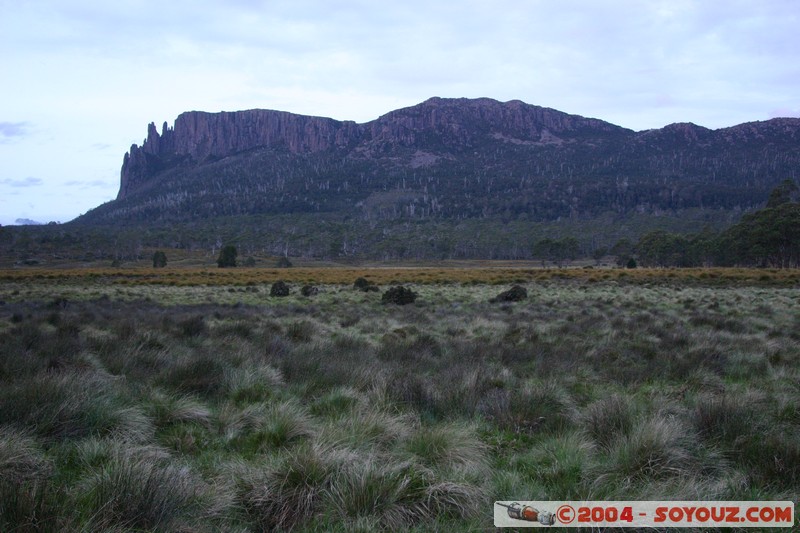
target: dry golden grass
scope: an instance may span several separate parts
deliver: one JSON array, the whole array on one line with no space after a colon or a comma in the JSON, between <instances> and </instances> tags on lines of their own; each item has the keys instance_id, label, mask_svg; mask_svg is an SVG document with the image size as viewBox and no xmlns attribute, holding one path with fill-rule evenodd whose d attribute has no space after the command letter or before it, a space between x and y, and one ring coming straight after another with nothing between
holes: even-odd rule
<instances>
[{"instance_id":1,"label":"dry golden grass","mask_svg":"<svg viewBox=\"0 0 800 533\"><path fill-rule=\"evenodd\" d=\"M636 283L691 282L716 285L735 284L796 285L800 280L800 269L693 268L689 269L649 269L567 268L559 269L524 266L487 266L487 262L476 262L475 266L411 267L298 267L285 269L275 268L241 268L227 269L190 267L186 268L174 267L159 269L137 267L131 268L68 268L52 269L42 268L6 269L0 270L0 281L22 283L92 283L118 285L159 285L192 286L246 285L270 283L279 280L294 283L329 284L351 284L360 276L380 285L403 283L428 284L496 284L525 283L550 280L572 280L591 283L596 282L623 281Z\"/></svg>"}]
</instances>

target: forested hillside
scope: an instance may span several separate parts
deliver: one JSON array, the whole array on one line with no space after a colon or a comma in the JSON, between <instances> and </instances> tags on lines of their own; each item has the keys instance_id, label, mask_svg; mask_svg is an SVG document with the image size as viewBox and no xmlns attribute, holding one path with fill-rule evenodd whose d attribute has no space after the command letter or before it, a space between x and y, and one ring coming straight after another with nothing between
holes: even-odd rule
<instances>
[{"instance_id":1,"label":"forested hillside","mask_svg":"<svg viewBox=\"0 0 800 533\"><path fill-rule=\"evenodd\" d=\"M604 122L514 101L433 98L417 106L401 109L364 124L264 110L218 113L186 112L159 132L153 123L142 146L133 145L124 158L118 198L91 211L62 228L38 230L56 239L82 239L77 234L128 242L119 236L131 231L134 243L123 246L212 247L229 240L255 252L330 258L357 256L391 260L413 258L532 258L535 244L543 239L575 238L581 255L659 230L680 234L722 230L739 221L742 214L763 207L772 189L800 169L800 119L776 119L716 130L681 123L639 133Z\"/></svg>"}]
</instances>

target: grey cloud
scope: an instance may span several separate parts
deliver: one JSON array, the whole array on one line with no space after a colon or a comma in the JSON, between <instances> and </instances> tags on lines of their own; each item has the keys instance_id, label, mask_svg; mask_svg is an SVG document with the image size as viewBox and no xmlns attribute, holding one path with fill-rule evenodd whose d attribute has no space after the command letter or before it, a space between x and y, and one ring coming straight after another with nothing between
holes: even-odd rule
<instances>
[{"instance_id":1,"label":"grey cloud","mask_svg":"<svg viewBox=\"0 0 800 533\"><path fill-rule=\"evenodd\" d=\"M24 122L0 122L0 143L10 142L13 138L19 138L25 136L28 132L28 123Z\"/></svg>"},{"instance_id":2,"label":"grey cloud","mask_svg":"<svg viewBox=\"0 0 800 533\"><path fill-rule=\"evenodd\" d=\"M80 187L81 189L92 188L99 188L108 187L111 185L109 183L103 180L92 180L88 181L80 180L72 180L64 183L64 185L71 187Z\"/></svg>"},{"instance_id":3,"label":"grey cloud","mask_svg":"<svg viewBox=\"0 0 800 533\"><path fill-rule=\"evenodd\" d=\"M0 180L0 184L5 185L16 188L22 188L39 186L43 184L43 180L39 178L31 177L27 177L23 179L14 179L8 178Z\"/></svg>"}]
</instances>

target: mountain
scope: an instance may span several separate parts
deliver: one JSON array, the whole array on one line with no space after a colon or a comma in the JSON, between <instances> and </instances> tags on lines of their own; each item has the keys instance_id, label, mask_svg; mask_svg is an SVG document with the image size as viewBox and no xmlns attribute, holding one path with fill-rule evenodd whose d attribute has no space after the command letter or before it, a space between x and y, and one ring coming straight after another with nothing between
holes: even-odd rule
<instances>
[{"instance_id":1,"label":"mountain","mask_svg":"<svg viewBox=\"0 0 800 533\"><path fill-rule=\"evenodd\" d=\"M315 240L309 219L336 225L337 247L343 233L374 246L383 237L366 238L367 230L390 236L415 225L414 236L449 234L442 248L457 249L476 227L496 228L510 223L534 233L548 227L580 232L583 240L596 242L618 237L615 220L634 233L665 224L685 231L730 224L743 212L763 205L772 187L787 178L793 178L800 162L800 119L782 118L714 130L679 122L660 129L637 132L605 122L515 101L432 98L418 105L394 111L364 124L269 110L211 113L192 111L178 115L173 127L149 125L146 139L124 155L118 198L79 217L75 225L142 227L191 227L197 233L204 226L227 227L225 221L270 220L276 237L268 247L287 240L286 233L303 233L304 244ZM325 254L326 246L308 246L309 255Z\"/></svg>"}]
</instances>

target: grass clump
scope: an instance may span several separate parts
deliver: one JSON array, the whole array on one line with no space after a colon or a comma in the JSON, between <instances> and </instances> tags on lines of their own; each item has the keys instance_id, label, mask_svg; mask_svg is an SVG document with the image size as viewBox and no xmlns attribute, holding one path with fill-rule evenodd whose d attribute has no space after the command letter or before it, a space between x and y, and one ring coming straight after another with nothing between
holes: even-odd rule
<instances>
[{"instance_id":1,"label":"grass clump","mask_svg":"<svg viewBox=\"0 0 800 533\"><path fill-rule=\"evenodd\" d=\"M51 471L51 465L45 458L40 446L32 437L21 431L12 427L4 426L0 428L0 483L13 483L17 481L40 478L46 476Z\"/></svg>"},{"instance_id":2,"label":"grass clump","mask_svg":"<svg viewBox=\"0 0 800 533\"><path fill-rule=\"evenodd\" d=\"M579 415L579 421L584 430L594 441L601 448L607 449L620 438L630 433L634 425L636 416L635 409L630 399L617 394L596 401L582 409Z\"/></svg>"},{"instance_id":3,"label":"grass clump","mask_svg":"<svg viewBox=\"0 0 800 533\"><path fill-rule=\"evenodd\" d=\"M408 438L404 446L406 450L414 456L417 461L429 468L437 470L460 470L468 472L472 475L480 476L487 473L486 447L478 438L475 428L461 423L441 423L434 425L426 425L421 427Z\"/></svg>"},{"instance_id":4,"label":"grass clump","mask_svg":"<svg viewBox=\"0 0 800 533\"><path fill-rule=\"evenodd\" d=\"M601 472L597 479L596 486L615 487L623 492L636 485L666 478L693 478L699 465L696 453L697 444L689 429L678 418L656 416L643 421L635 426L631 432L614 440L605 456L606 461L599 466Z\"/></svg>"},{"instance_id":5,"label":"grass clump","mask_svg":"<svg viewBox=\"0 0 800 533\"><path fill-rule=\"evenodd\" d=\"M339 448L323 446L303 445L274 464L265 465L257 470L244 463L233 466L236 488L236 503L242 507L248 517L260 531L291 530L321 513L324 496L332 478L343 465L354 460L355 456L351 453Z\"/></svg>"},{"instance_id":6,"label":"grass clump","mask_svg":"<svg viewBox=\"0 0 800 533\"><path fill-rule=\"evenodd\" d=\"M109 378L90 374L63 374L43 373L0 389L0 424L12 424L29 429L39 437L48 441L83 438L88 436L113 434L124 435L134 441L146 440L153 435L152 423L136 405L130 405L131 399L126 397Z\"/></svg>"},{"instance_id":7,"label":"grass clump","mask_svg":"<svg viewBox=\"0 0 800 533\"><path fill-rule=\"evenodd\" d=\"M77 499L82 512L88 517L87 528L95 530L106 530L120 528L147 530L175 530L192 522L199 507L203 484L188 468L150 456L119 450L101 466L95 469L81 482Z\"/></svg>"},{"instance_id":8,"label":"grass clump","mask_svg":"<svg viewBox=\"0 0 800 533\"><path fill-rule=\"evenodd\" d=\"M185 358L166 370L160 384L165 387L189 394L197 394L201 396L212 396L221 389L224 382L225 364L213 356L202 353Z\"/></svg>"},{"instance_id":9,"label":"grass clump","mask_svg":"<svg viewBox=\"0 0 800 533\"><path fill-rule=\"evenodd\" d=\"M272 405L262 404L250 405L241 410L228 406L221 414L222 427L226 440L243 454L248 456L267 452L271 450L290 446L315 435L314 423L307 410L296 402L290 401Z\"/></svg>"}]
</instances>

